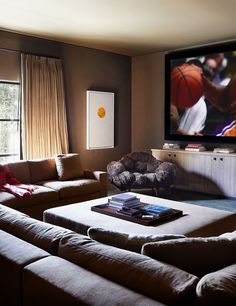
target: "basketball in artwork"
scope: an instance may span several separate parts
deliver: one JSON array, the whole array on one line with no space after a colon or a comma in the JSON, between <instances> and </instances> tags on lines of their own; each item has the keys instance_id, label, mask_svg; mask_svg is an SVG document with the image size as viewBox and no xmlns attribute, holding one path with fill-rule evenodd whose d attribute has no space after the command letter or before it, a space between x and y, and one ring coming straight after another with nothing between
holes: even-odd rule
<instances>
[{"instance_id":1,"label":"basketball in artwork","mask_svg":"<svg viewBox=\"0 0 236 306\"><path fill-rule=\"evenodd\" d=\"M177 108L182 109L190 108L191 107L198 102L198 101L203 94L203 89L202 72L200 68L194 65L185 64L175 67L171 72L171 101Z\"/></svg>"},{"instance_id":2,"label":"basketball in artwork","mask_svg":"<svg viewBox=\"0 0 236 306\"><path fill-rule=\"evenodd\" d=\"M99 149L114 148L114 93L110 92L94 91L87 90L87 144L86 148L89 150L95 149Z\"/></svg>"}]
</instances>

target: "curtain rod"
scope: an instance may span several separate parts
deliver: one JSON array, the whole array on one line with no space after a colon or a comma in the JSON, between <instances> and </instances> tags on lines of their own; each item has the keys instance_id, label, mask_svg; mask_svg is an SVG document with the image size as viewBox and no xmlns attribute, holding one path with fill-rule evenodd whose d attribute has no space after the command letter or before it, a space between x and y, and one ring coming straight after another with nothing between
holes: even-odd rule
<instances>
[{"instance_id":1,"label":"curtain rod","mask_svg":"<svg viewBox=\"0 0 236 306\"><path fill-rule=\"evenodd\" d=\"M51 58L58 59L62 60L62 58L54 56L49 55L45 55L34 53L22 51L17 50L13 49L6 48L0 47L0 51L3 50L1 51L6 51L15 52L21 54L28 54L36 56L45 57Z\"/></svg>"}]
</instances>

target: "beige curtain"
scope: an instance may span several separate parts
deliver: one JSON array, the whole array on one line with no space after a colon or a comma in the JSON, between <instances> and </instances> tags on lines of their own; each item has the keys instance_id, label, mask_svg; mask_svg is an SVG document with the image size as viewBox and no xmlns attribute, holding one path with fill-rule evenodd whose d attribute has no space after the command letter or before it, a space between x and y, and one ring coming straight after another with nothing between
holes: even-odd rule
<instances>
[{"instance_id":1,"label":"beige curtain","mask_svg":"<svg viewBox=\"0 0 236 306\"><path fill-rule=\"evenodd\" d=\"M68 153L68 136L67 129L66 112L64 94L64 87L61 64L61 60L57 59L24 54L22 54L22 70L23 92L23 158L28 159L48 157L63 153Z\"/></svg>"}]
</instances>

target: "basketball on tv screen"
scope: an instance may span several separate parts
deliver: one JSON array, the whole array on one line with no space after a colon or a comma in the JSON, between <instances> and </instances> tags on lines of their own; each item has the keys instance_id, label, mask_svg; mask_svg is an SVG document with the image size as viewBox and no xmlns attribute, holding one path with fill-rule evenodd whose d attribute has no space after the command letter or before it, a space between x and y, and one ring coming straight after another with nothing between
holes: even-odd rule
<instances>
[{"instance_id":1,"label":"basketball on tv screen","mask_svg":"<svg viewBox=\"0 0 236 306\"><path fill-rule=\"evenodd\" d=\"M165 80L166 120L165 129L166 139L179 140L188 140L200 142L208 141L219 142L234 142L236 135L236 45L232 44L228 45L219 45L208 47L174 52L166 55L166 76Z\"/></svg>"}]
</instances>

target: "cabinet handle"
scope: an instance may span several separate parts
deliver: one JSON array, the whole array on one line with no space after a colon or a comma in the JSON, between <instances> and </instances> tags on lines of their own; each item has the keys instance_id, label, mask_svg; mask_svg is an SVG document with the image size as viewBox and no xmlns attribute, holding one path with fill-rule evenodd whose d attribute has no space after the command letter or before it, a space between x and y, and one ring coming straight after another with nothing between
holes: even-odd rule
<instances>
[{"instance_id":1,"label":"cabinet handle","mask_svg":"<svg viewBox=\"0 0 236 306\"><path fill-rule=\"evenodd\" d=\"M176 154L174 154L174 157L176 157Z\"/></svg>"},{"instance_id":2,"label":"cabinet handle","mask_svg":"<svg viewBox=\"0 0 236 306\"><path fill-rule=\"evenodd\" d=\"M169 157L171 157L171 154L168 154Z\"/></svg>"},{"instance_id":3,"label":"cabinet handle","mask_svg":"<svg viewBox=\"0 0 236 306\"><path fill-rule=\"evenodd\" d=\"M218 159L215 157L212 159L215 161Z\"/></svg>"},{"instance_id":4,"label":"cabinet handle","mask_svg":"<svg viewBox=\"0 0 236 306\"><path fill-rule=\"evenodd\" d=\"M220 158L220 161L223 161L223 158Z\"/></svg>"}]
</instances>

